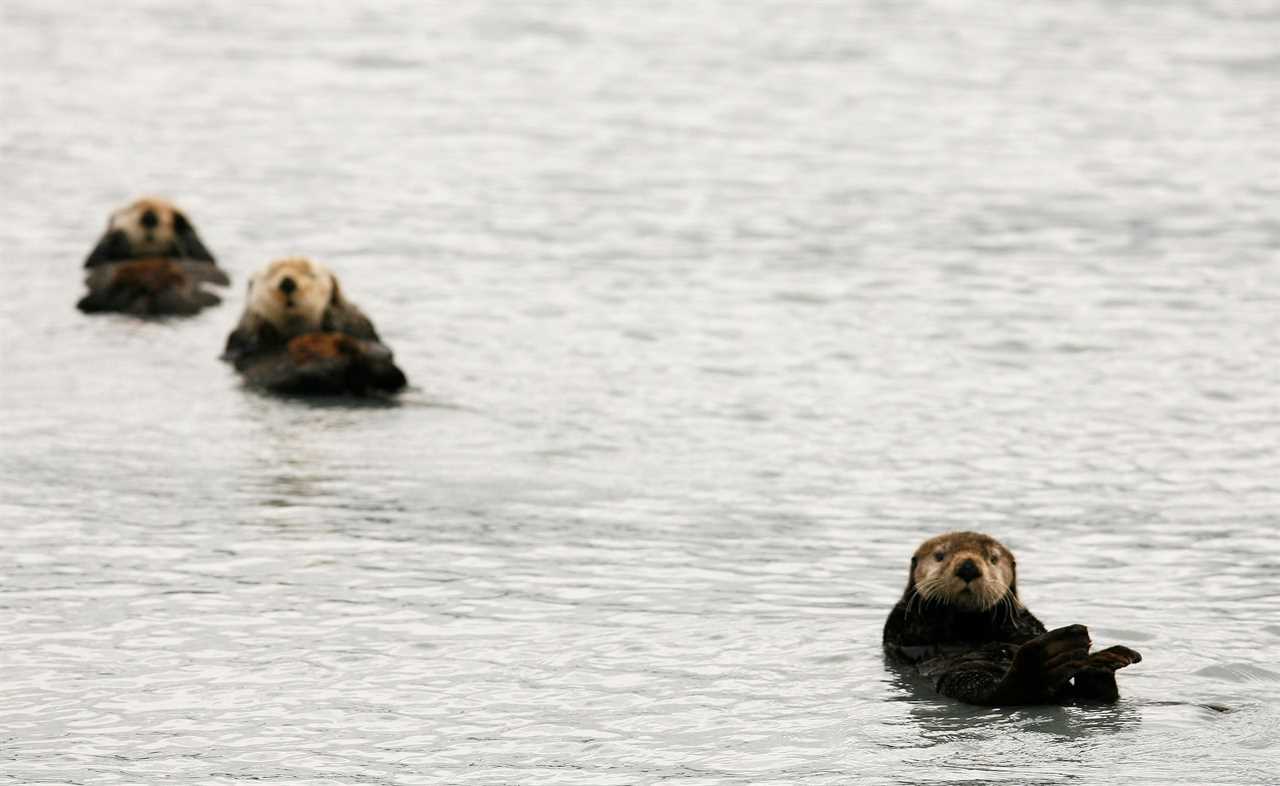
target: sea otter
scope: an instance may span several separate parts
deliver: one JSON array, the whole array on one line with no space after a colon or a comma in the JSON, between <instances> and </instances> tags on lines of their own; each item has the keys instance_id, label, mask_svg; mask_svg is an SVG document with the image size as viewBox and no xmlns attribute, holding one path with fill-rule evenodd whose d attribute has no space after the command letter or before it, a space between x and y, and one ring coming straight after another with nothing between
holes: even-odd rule
<instances>
[{"instance_id":1,"label":"sea otter","mask_svg":"<svg viewBox=\"0 0 1280 786\"><path fill-rule=\"evenodd\" d=\"M83 264L87 270L85 281L89 291L76 305L84 312L116 311L140 315L191 314L220 302L219 296L202 288L205 284L224 285L230 283L227 274L221 270L185 215L168 201L145 197L111 214L107 228Z\"/></svg>"},{"instance_id":2,"label":"sea otter","mask_svg":"<svg viewBox=\"0 0 1280 786\"><path fill-rule=\"evenodd\" d=\"M343 296L336 277L324 267L306 258L290 258L275 261L250 278L246 308L238 324L228 337L223 358L233 363L250 384L276 392L307 394L365 394L373 392L394 393L408 384L404 373L394 364L391 350L382 343L371 321L361 310Z\"/></svg>"},{"instance_id":3,"label":"sea otter","mask_svg":"<svg viewBox=\"0 0 1280 786\"><path fill-rule=\"evenodd\" d=\"M1022 605L1017 595L1015 558L1009 549L991 537L973 532L951 532L924 541L912 557L907 588L886 621L882 638L887 657L914 665L942 694L974 705L1058 704L1074 701L1114 702L1119 698L1114 671L1142 660L1139 652L1119 645L1091 653L1087 627L1073 624L1050 631Z\"/></svg>"}]
</instances>

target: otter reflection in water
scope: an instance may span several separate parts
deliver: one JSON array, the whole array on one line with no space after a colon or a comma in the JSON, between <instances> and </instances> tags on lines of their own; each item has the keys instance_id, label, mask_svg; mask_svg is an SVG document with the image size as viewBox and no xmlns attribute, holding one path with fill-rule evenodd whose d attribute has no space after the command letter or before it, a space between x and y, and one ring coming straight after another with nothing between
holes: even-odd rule
<instances>
[{"instance_id":1,"label":"otter reflection in water","mask_svg":"<svg viewBox=\"0 0 1280 786\"><path fill-rule=\"evenodd\" d=\"M887 657L914 665L942 694L965 702L980 705L1054 704L1075 701L1115 702L1119 697L1114 672L1141 660L1140 653L1120 645L1091 653L1087 627L1074 624L1047 632L1043 624L1022 605L1017 596L1015 557L997 540L975 532L954 532L931 538L919 547L912 558L908 586L886 621L883 640Z\"/></svg>"}]
</instances>

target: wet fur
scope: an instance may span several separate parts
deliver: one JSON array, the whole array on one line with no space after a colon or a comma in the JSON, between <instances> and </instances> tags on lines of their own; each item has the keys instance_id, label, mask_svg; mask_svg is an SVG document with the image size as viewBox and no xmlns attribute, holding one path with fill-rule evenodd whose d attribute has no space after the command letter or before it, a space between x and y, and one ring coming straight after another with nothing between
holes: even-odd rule
<instances>
[{"instance_id":1,"label":"wet fur","mask_svg":"<svg viewBox=\"0 0 1280 786\"><path fill-rule=\"evenodd\" d=\"M78 301L77 308L86 313L119 312L141 316L188 315L222 302L219 296L203 288L204 284L224 285L230 282L225 273L210 264L160 258L117 262L94 266L87 272L85 282L89 292Z\"/></svg>"},{"instance_id":2,"label":"wet fur","mask_svg":"<svg viewBox=\"0 0 1280 786\"><path fill-rule=\"evenodd\" d=\"M248 284L246 307L239 322L229 335L223 357L234 362L238 357L259 351L280 347L296 336L313 332L343 333L357 338L380 343L380 339L372 323L356 305L345 298L336 276L325 267L305 258L289 258L276 261L253 275ZM297 290L287 295L281 292L279 284L286 276L296 282Z\"/></svg>"},{"instance_id":3,"label":"wet fur","mask_svg":"<svg viewBox=\"0 0 1280 786\"><path fill-rule=\"evenodd\" d=\"M141 316L194 314L203 308L221 303L221 297L204 289L203 285L227 285L230 278L217 265L184 213L165 200L150 198L139 200L113 213L104 232L85 262L87 294L76 304L85 313L120 312Z\"/></svg>"},{"instance_id":4,"label":"wet fur","mask_svg":"<svg viewBox=\"0 0 1280 786\"><path fill-rule=\"evenodd\" d=\"M404 374L393 362L391 350L382 343L372 323L359 308L344 297L337 278L323 266L301 257L276 261L254 275L249 284L245 312L227 340L223 358L233 363L250 384L277 392L317 394L395 392L408 384ZM288 278L293 288L286 292L280 285Z\"/></svg>"},{"instance_id":5,"label":"wet fur","mask_svg":"<svg viewBox=\"0 0 1280 786\"><path fill-rule=\"evenodd\" d=\"M318 332L297 336L282 347L243 357L236 365L250 385L279 393L313 395L392 393L402 389L407 383L405 375L392 361L391 352L380 343L358 339L342 333Z\"/></svg>"},{"instance_id":6,"label":"wet fur","mask_svg":"<svg viewBox=\"0 0 1280 786\"><path fill-rule=\"evenodd\" d=\"M1016 563L1011 552L996 540L978 533L958 532L939 536L923 542L912 558L907 588L887 619L882 637L887 658L914 665L943 694L968 703L985 705L1049 704L1073 701L1113 702L1118 699L1114 671L1141 660L1140 654L1126 647L1113 647L1091 654L1087 628L1077 624L1049 631L1017 598ZM967 594L964 581L955 577L966 559L982 574L970 580Z\"/></svg>"}]
</instances>

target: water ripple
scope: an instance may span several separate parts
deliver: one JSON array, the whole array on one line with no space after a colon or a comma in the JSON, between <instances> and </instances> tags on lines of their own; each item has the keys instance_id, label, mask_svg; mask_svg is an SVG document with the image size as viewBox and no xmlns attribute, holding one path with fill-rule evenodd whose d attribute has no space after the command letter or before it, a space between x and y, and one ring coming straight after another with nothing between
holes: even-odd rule
<instances>
[{"instance_id":1,"label":"water ripple","mask_svg":"<svg viewBox=\"0 0 1280 786\"><path fill-rule=\"evenodd\" d=\"M1280 460L1280 324L1277 15L1253 2L1026 4L565 3L432 5L265 4L247 15L210 5L117 2L92 14L21 0L6 5L0 68L3 263L11 272L0 311L0 481L3 776L14 783L919 783L1271 783L1280 721L1274 651ZM1018 550L1023 598L1049 624L1085 621L1099 643L1135 642L1144 653L1115 707L987 710L938 699L883 663L877 640L916 540L949 527L989 529ZM374 318L416 385L396 406L300 403L250 393L217 358L249 273L269 258L298 251L325 259ZM181 202L236 281L224 306L180 323L82 317L73 308L82 260L111 205L152 190Z\"/></svg>"}]
</instances>

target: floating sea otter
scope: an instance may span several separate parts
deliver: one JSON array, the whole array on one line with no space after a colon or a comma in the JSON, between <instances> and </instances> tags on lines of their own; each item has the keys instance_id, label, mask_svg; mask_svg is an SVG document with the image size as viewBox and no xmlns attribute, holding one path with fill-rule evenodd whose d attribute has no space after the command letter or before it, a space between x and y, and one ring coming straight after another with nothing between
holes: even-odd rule
<instances>
[{"instance_id":1,"label":"floating sea otter","mask_svg":"<svg viewBox=\"0 0 1280 786\"><path fill-rule=\"evenodd\" d=\"M304 394L365 394L373 392L395 393L408 383L404 374L394 363L390 349L383 345L370 320L352 303L344 298L334 275L319 264L301 257L275 261L250 279L247 305L239 323L228 337L223 358L232 362L250 384L277 392Z\"/></svg>"},{"instance_id":2,"label":"floating sea otter","mask_svg":"<svg viewBox=\"0 0 1280 786\"><path fill-rule=\"evenodd\" d=\"M973 532L954 532L928 539L914 552L907 589L888 617L882 638L887 656L895 660L914 664L940 693L974 705L1056 704L1074 701L1115 702L1118 697L1114 671L1142 660L1138 652L1118 645L1091 654L1087 627L1075 624L1049 631L1019 602L1016 585L1016 564L1012 553L994 538Z\"/></svg>"},{"instance_id":3,"label":"floating sea otter","mask_svg":"<svg viewBox=\"0 0 1280 786\"><path fill-rule=\"evenodd\" d=\"M217 295L202 288L206 284L227 285L230 279L217 265L186 216L172 204L160 199L141 199L111 215L107 229L86 260L88 293L76 305L84 312L118 311L138 315L191 314L221 301Z\"/></svg>"}]
</instances>

